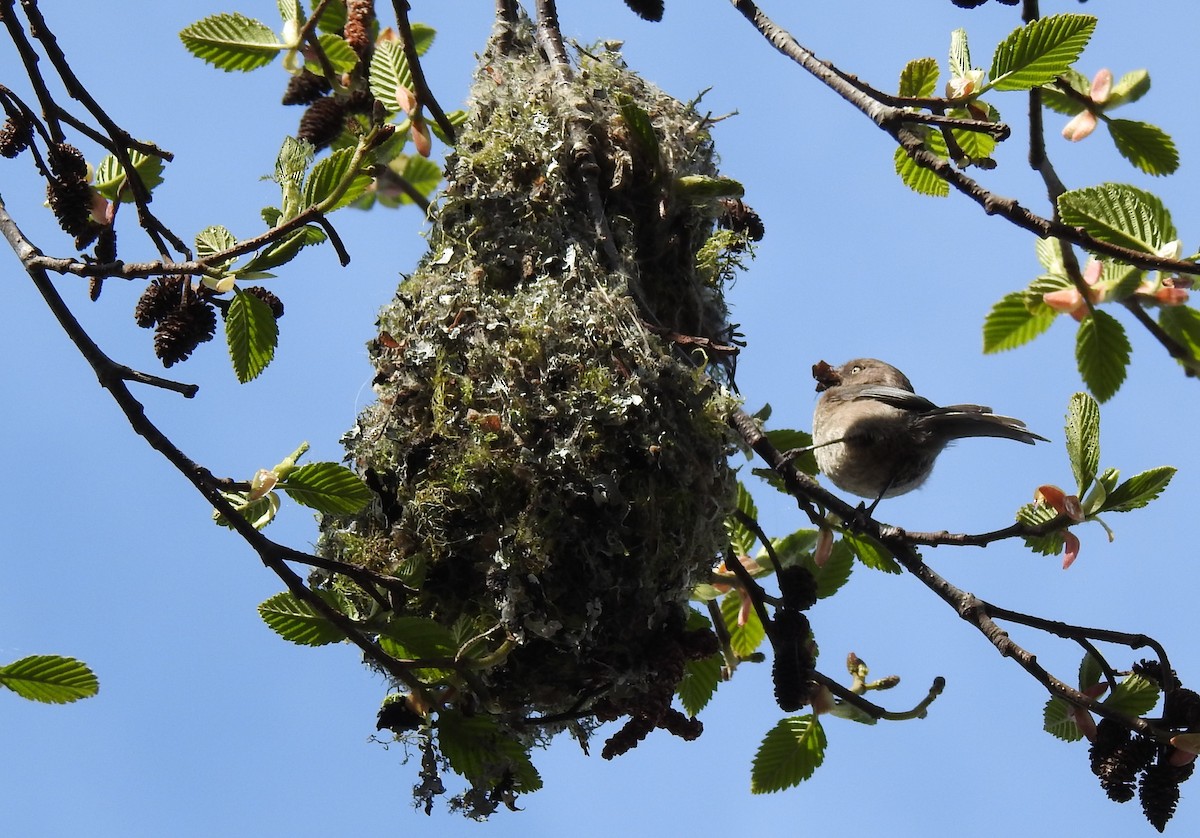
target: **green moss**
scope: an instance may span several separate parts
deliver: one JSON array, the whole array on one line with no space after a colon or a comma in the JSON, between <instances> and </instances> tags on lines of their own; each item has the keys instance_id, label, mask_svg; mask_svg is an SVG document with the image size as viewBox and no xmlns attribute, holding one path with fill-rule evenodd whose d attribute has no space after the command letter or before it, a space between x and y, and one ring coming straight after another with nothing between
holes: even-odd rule
<instances>
[{"instance_id":1,"label":"green moss","mask_svg":"<svg viewBox=\"0 0 1200 838\"><path fill-rule=\"evenodd\" d=\"M325 518L318 550L326 555L394 573L413 588L398 614L491 633L482 651L506 650L444 699L493 716L517 731L532 717L587 712L598 697L617 710L682 673L675 665L691 586L725 548L724 519L732 508L734 479L727 460L732 440L724 418L730 401L719 369L705 370L659 334L676 333L720 340L729 326L711 256L696 257L713 232L713 207L675 198L671 186L681 175L717 176L710 139L700 114L638 79L611 52L584 58L572 85L558 84L523 30L512 53L485 55L431 233L428 255L379 314L380 337L369 344L378 397L345 439L349 454L379 493L379 500L359 516ZM585 184L590 176L597 184L613 246L599 239ZM587 147L598 169L583 169L571 126L586 126Z\"/></svg>"}]
</instances>

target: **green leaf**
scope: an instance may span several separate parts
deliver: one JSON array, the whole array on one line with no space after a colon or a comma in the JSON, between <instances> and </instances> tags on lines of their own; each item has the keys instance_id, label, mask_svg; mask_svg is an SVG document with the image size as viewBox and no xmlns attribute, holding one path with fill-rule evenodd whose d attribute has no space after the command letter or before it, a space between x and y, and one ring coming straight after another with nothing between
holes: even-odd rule
<instances>
[{"instance_id":1,"label":"green leaf","mask_svg":"<svg viewBox=\"0 0 1200 838\"><path fill-rule=\"evenodd\" d=\"M1159 198L1150 193L1125 184L1107 183L1096 186L1068 191L1059 197L1058 203L1063 222L1081 228L1090 235L1100 240L1153 255L1166 243L1176 239L1177 235L1169 214Z\"/></svg>"},{"instance_id":2,"label":"green leaf","mask_svg":"<svg viewBox=\"0 0 1200 838\"><path fill-rule=\"evenodd\" d=\"M258 606L259 615L269 627L286 640L300 645L319 646L345 640L345 635L309 604L298 600L291 592L282 592L273 596ZM318 590L316 594L336 609L341 610L343 605L334 594Z\"/></svg>"},{"instance_id":3,"label":"green leaf","mask_svg":"<svg viewBox=\"0 0 1200 838\"><path fill-rule=\"evenodd\" d=\"M900 76L898 96L912 98L927 98L934 95L939 74L938 64L935 58L928 57L910 60L906 65Z\"/></svg>"},{"instance_id":4,"label":"green leaf","mask_svg":"<svg viewBox=\"0 0 1200 838\"><path fill-rule=\"evenodd\" d=\"M996 139L990 134L980 131L972 131L960 129L952 129L952 134L962 153L971 160L979 160L991 157L997 145ZM977 119L976 115L965 108L953 108L946 114L952 118L963 119ZM984 107L987 112L987 120L991 122L1000 122L999 114L997 110L986 103L976 101L975 106Z\"/></svg>"},{"instance_id":5,"label":"green leaf","mask_svg":"<svg viewBox=\"0 0 1200 838\"><path fill-rule=\"evenodd\" d=\"M1041 88L1041 98L1042 104L1054 111L1067 115L1072 116L1084 110L1085 106L1079 99L1064 92L1060 89L1056 79ZM1076 70L1071 68L1058 75L1067 81L1068 86L1083 96L1090 98L1090 80Z\"/></svg>"},{"instance_id":6,"label":"green leaf","mask_svg":"<svg viewBox=\"0 0 1200 838\"><path fill-rule=\"evenodd\" d=\"M1079 392L1073 395L1069 402L1065 430L1065 441L1068 455L1077 487L1077 494L1081 497L1085 494L1096 476L1099 465L1099 448L1100 416L1097 402L1089 394Z\"/></svg>"},{"instance_id":7,"label":"green leaf","mask_svg":"<svg viewBox=\"0 0 1200 838\"><path fill-rule=\"evenodd\" d=\"M446 114L447 121L455 128L465 123L468 113L464 110L459 109ZM429 126L440 141L448 145L453 145L449 136L445 133L440 125L437 121L430 121Z\"/></svg>"},{"instance_id":8,"label":"green leaf","mask_svg":"<svg viewBox=\"0 0 1200 838\"><path fill-rule=\"evenodd\" d=\"M416 51L419 56L423 56L433 44L436 34L436 30L428 25L419 23L411 23L411 30Z\"/></svg>"},{"instance_id":9,"label":"green leaf","mask_svg":"<svg viewBox=\"0 0 1200 838\"><path fill-rule=\"evenodd\" d=\"M372 175L360 165L359 170L351 176L351 168L354 162L354 148L347 147L338 150L316 163L305 183L302 202L305 208L319 204L333 197L340 188L342 190L332 205L325 209L327 213L351 204L363 194L372 182Z\"/></svg>"},{"instance_id":10,"label":"green leaf","mask_svg":"<svg viewBox=\"0 0 1200 838\"><path fill-rule=\"evenodd\" d=\"M113 155L106 155L100 162L96 169L93 185L100 194L111 201L120 202L130 202L134 200L132 191L127 185L125 170ZM129 150L130 161L146 189L151 191L163 182L162 174L164 167L163 159L134 150Z\"/></svg>"},{"instance_id":11,"label":"green leaf","mask_svg":"<svg viewBox=\"0 0 1200 838\"><path fill-rule=\"evenodd\" d=\"M213 225L201 231L195 238L197 257L201 259L205 259L232 247L238 242L236 238L225 226Z\"/></svg>"},{"instance_id":12,"label":"green leaf","mask_svg":"<svg viewBox=\"0 0 1200 838\"><path fill-rule=\"evenodd\" d=\"M758 538L751 529L747 526L735 515L731 515L726 520L726 530L731 542L734 552L738 555L752 555ZM737 510L752 519L757 519L757 510L752 497L743 484L738 480L735 503Z\"/></svg>"},{"instance_id":13,"label":"green leaf","mask_svg":"<svg viewBox=\"0 0 1200 838\"><path fill-rule=\"evenodd\" d=\"M1099 683L1103 673L1102 669L1098 660L1089 652L1083 656L1080 664L1078 678L1078 686L1080 690L1085 690Z\"/></svg>"},{"instance_id":14,"label":"green leaf","mask_svg":"<svg viewBox=\"0 0 1200 838\"><path fill-rule=\"evenodd\" d=\"M291 261L303 247L324 242L327 236L321 229L311 224L287 234L255 255L247 262L236 270L237 276L246 277L253 273L265 271Z\"/></svg>"},{"instance_id":15,"label":"green leaf","mask_svg":"<svg viewBox=\"0 0 1200 838\"><path fill-rule=\"evenodd\" d=\"M397 173L411 186L426 199L430 199L442 180L442 170L440 166L428 159L417 155L405 155L402 160L402 165ZM415 203L414 199L406 192L400 191L398 197L398 204L404 204Z\"/></svg>"},{"instance_id":16,"label":"green leaf","mask_svg":"<svg viewBox=\"0 0 1200 838\"><path fill-rule=\"evenodd\" d=\"M630 95L622 93L617 96L617 104L623 121L629 130L632 136L636 138L641 150L652 163L657 163L659 156L659 141L649 114L636 103Z\"/></svg>"},{"instance_id":17,"label":"green leaf","mask_svg":"<svg viewBox=\"0 0 1200 838\"><path fill-rule=\"evenodd\" d=\"M1106 119L1105 123L1116 147L1120 154L1145 173L1157 176L1172 174L1179 168L1179 155L1172 138L1160 128L1149 123L1118 119Z\"/></svg>"},{"instance_id":18,"label":"green leaf","mask_svg":"<svg viewBox=\"0 0 1200 838\"><path fill-rule=\"evenodd\" d=\"M271 29L260 21L248 18L238 13L223 13L204 18L181 31L180 37L187 49L194 55L224 71L249 71L268 65L284 47Z\"/></svg>"},{"instance_id":19,"label":"green leaf","mask_svg":"<svg viewBox=\"0 0 1200 838\"><path fill-rule=\"evenodd\" d=\"M254 295L235 288L235 295L226 313L225 320L226 339L233 366L239 382L246 383L257 377L271 363L278 340L278 325L269 305Z\"/></svg>"},{"instance_id":20,"label":"green leaf","mask_svg":"<svg viewBox=\"0 0 1200 838\"><path fill-rule=\"evenodd\" d=\"M685 665L684 675L676 689L685 712L690 716L694 717L708 704L718 685L724 660L720 652L699 660L689 660Z\"/></svg>"},{"instance_id":21,"label":"green leaf","mask_svg":"<svg viewBox=\"0 0 1200 838\"><path fill-rule=\"evenodd\" d=\"M1190 351L1193 360L1200 359L1200 312L1189 306L1173 306L1160 309L1158 317L1159 324L1168 335Z\"/></svg>"},{"instance_id":22,"label":"green leaf","mask_svg":"<svg viewBox=\"0 0 1200 838\"><path fill-rule=\"evenodd\" d=\"M890 555L876 542L864 535L856 536L844 533L842 539L860 561L865 565L870 568L892 574L902 574L902 569L895 559Z\"/></svg>"},{"instance_id":23,"label":"green leaf","mask_svg":"<svg viewBox=\"0 0 1200 838\"><path fill-rule=\"evenodd\" d=\"M722 598L720 608L723 620L730 637L730 648L740 658L747 658L757 650L765 638L765 630L755 609L750 607L745 625L739 625L738 621L744 596L735 589Z\"/></svg>"},{"instance_id":24,"label":"green leaf","mask_svg":"<svg viewBox=\"0 0 1200 838\"><path fill-rule=\"evenodd\" d=\"M835 542L825 564L819 567L815 564L813 551L818 541L819 533L815 530L799 530L773 542L776 553L783 567L802 566L808 569L816 581L818 598L822 599L832 595L846 583L853 569L854 555L849 546L842 541Z\"/></svg>"},{"instance_id":25,"label":"green leaf","mask_svg":"<svg viewBox=\"0 0 1200 838\"><path fill-rule=\"evenodd\" d=\"M379 642L384 652L398 659L416 659L453 658L458 650L451 630L431 619L418 617L399 616L391 619L380 635ZM414 675L428 684L441 681L453 676L453 670L431 667L411 670Z\"/></svg>"},{"instance_id":26,"label":"green leaf","mask_svg":"<svg viewBox=\"0 0 1200 838\"><path fill-rule=\"evenodd\" d=\"M347 16L344 0L333 0L327 3L318 21L318 30L322 32L342 33L346 24ZM321 0L309 0L314 11L321 4Z\"/></svg>"},{"instance_id":27,"label":"green leaf","mask_svg":"<svg viewBox=\"0 0 1200 838\"><path fill-rule=\"evenodd\" d=\"M272 522L280 507L280 499L277 493L271 491L264 496L248 502L248 492L230 493L222 492L225 499L232 504L235 510L256 529L261 530ZM214 509L213 516L214 522L221 526L232 529L231 523L221 514Z\"/></svg>"},{"instance_id":28,"label":"green leaf","mask_svg":"<svg viewBox=\"0 0 1200 838\"><path fill-rule=\"evenodd\" d=\"M1032 306L1028 291L1012 292L995 304L985 318L983 329L983 352L992 353L1013 349L1031 341L1048 329L1055 319L1055 312L1038 300Z\"/></svg>"},{"instance_id":29,"label":"green leaf","mask_svg":"<svg viewBox=\"0 0 1200 838\"><path fill-rule=\"evenodd\" d=\"M894 153L894 162L895 170L907 187L920 194L935 197L946 197L949 193L949 187L946 181L932 171L917 164L905 151L902 147L897 147ZM940 132L925 130L925 147L932 153L944 159L948 156L944 138Z\"/></svg>"},{"instance_id":30,"label":"green leaf","mask_svg":"<svg viewBox=\"0 0 1200 838\"><path fill-rule=\"evenodd\" d=\"M1150 90L1151 80L1148 71L1144 69L1139 69L1124 74L1113 86L1105 103L1105 110L1110 110L1123 104L1134 102L1141 98Z\"/></svg>"},{"instance_id":31,"label":"green leaf","mask_svg":"<svg viewBox=\"0 0 1200 838\"><path fill-rule=\"evenodd\" d=\"M334 72L339 75L351 72L357 64L359 59L357 54L339 34L328 33L319 35L318 40ZM305 61L305 68L315 74L321 76L325 75L324 69L320 61L315 58Z\"/></svg>"},{"instance_id":32,"label":"green leaf","mask_svg":"<svg viewBox=\"0 0 1200 838\"><path fill-rule=\"evenodd\" d=\"M753 794L771 793L794 786L810 778L817 768L822 764L827 743L824 731L818 719L812 714L781 719L762 741L753 761L751 780L751 790Z\"/></svg>"},{"instance_id":33,"label":"green leaf","mask_svg":"<svg viewBox=\"0 0 1200 838\"><path fill-rule=\"evenodd\" d=\"M1026 536L1022 538L1030 550L1041 555L1057 555L1062 553L1064 548L1064 540L1061 532L1056 531L1046 535L1033 537ZM1028 503L1017 509L1016 520L1021 523L1031 526L1043 524L1054 519L1057 515L1054 509L1046 505Z\"/></svg>"},{"instance_id":34,"label":"green leaf","mask_svg":"<svg viewBox=\"0 0 1200 838\"><path fill-rule=\"evenodd\" d=\"M972 70L967 33L965 29L959 28L952 31L951 36L951 44L949 52L949 67L951 75L955 77L961 77L967 75Z\"/></svg>"},{"instance_id":35,"label":"green leaf","mask_svg":"<svg viewBox=\"0 0 1200 838\"><path fill-rule=\"evenodd\" d=\"M0 667L0 685L7 687L26 699L40 702L57 704L68 703L96 695L99 688L98 679L86 664L76 659L57 655L31 655Z\"/></svg>"},{"instance_id":36,"label":"green leaf","mask_svg":"<svg viewBox=\"0 0 1200 838\"><path fill-rule=\"evenodd\" d=\"M1155 707L1159 699L1159 688L1154 682L1138 674L1131 674L1116 685L1116 689L1103 701L1104 705L1124 714L1136 717L1145 715Z\"/></svg>"},{"instance_id":37,"label":"green leaf","mask_svg":"<svg viewBox=\"0 0 1200 838\"><path fill-rule=\"evenodd\" d=\"M353 514L362 509L374 496L372 492L354 472L336 463L328 462L319 462L300 466L288 474L287 478L278 484L278 488L283 490L296 502L324 513L341 514Z\"/></svg>"},{"instance_id":38,"label":"green leaf","mask_svg":"<svg viewBox=\"0 0 1200 838\"><path fill-rule=\"evenodd\" d=\"M781 452L797 449L808 449L812 444L812 438L810 434L802 431L791 429L777 429L766 432L766 436L773 446ZM803 451L805 452L795 456L791 461L794 466L804 473L815 476L819 472L813 451Z\"/></svg>"},{"instance_id":39,"label":"green leaf","mask_svg":"<svg viewBox=\"0 0 1200 838\"><path fill-rule=\"evenodd\" d=\"M1074 719L1072 706L1062 698L1056 696L1048 700L1044 710L1044 730L1062 741L1075 742L1082 739L1083 735Z\"/></svg>"},{"instance_id":40,"label":"green leaf","mask_svg":"<svg viewBox=\"0 0 1200 838\"><path fill-rule=\"evenodd\" d=\"M440 750L453 770L468 780L498 782L505 776L512 777L512 791L529 792L539 789L542 783L525 747L512 736L505 733L493 718L480 714L468 716L454 710L443 710L438 713L436 725Z\"/></svg>"},{"instance_id":41,"label":"green leaf","mask_svg":"<svg viewBox=\"0 0 1200 838\"><path fill-rule=\"evenodd\" d=\"M412 90L413 82L410 68L399 41L387 40L376 45L369 68L369 84L371 92L388 112L393 114L402 110L396 93L402 87Z\"/></svg>"},{"instance_id":42,"label":"green leaf","mask_svg":"<svg viewBox=\"0 0 1200 838\"><path fill-rule=\"evenodd\" d=\"M1131 347L1123 326L1115 318L1101 310L1095 310L1080 323L1076 341L1076 359L1081 376L1094 396L1101 402L1108 400L1117 392L1125 378L1130 356Z\"/></svg>"},{"instance_id":43,"label":"green leaf","mask_svg":"<svg viewBox=\"0 0 1200 838\"><path fill-rule=\"evenodd\" d=\"M1170 482L1176 472L1175 467L1161 466L1134 475L1109 492L1101 511L1124 512L1143 507L1158 497Z\"/></svg>"},{"instance_id":44,"label":"green leaf","mask_svg":"<svg viewBox=\"0 0 1200 838\"><path fill-rule=\"evenodd\" d=\"M1060 14L1038 19L1013 32L999 44L994 53L989 78L992 87L998 90L1025 90L1048 83L1068 69L1078 58L1091 36L1096 24L1096 18L1090 15Z\"/></svg>"},{"instance_id":45,"label":"green leaf","mask_svg":"<svg viewBox=\"0 0 1200 838\"><path fill-rule=\"evenodd\" d=\"M1062 244L1061 240L1054 238L1039 238L1035 242L1035 253L1040 263L1050 274L1065 275L1065 265L1063 257Z\"/></svg>"}]
</instances>

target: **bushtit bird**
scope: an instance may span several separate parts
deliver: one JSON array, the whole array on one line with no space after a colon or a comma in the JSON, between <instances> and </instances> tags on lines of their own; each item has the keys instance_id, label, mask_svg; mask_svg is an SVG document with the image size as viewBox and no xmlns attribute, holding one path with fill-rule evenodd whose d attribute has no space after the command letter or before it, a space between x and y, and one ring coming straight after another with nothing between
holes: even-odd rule
<instances>
[{"instance_id":1,"label":"bushtit bird","mask_svg":"<svg viewBox=\"0 0 1200 838\"><path fill-rule=\"evenodd\" d=\"M931 473L936 457L956 438L989 436L1006 438L1029 444L1048 439L1026 430L1024 422L992 413L989 407L965 404L940 407L915 393L907 377L894 367L877 359L854 359L835 369L823 360L812 367L817 391L822 393L814 412L812 448L819 468L838 488L872 500L871 511L882 498L904 494L920 486Z\"/></svg>"}]
</instances>

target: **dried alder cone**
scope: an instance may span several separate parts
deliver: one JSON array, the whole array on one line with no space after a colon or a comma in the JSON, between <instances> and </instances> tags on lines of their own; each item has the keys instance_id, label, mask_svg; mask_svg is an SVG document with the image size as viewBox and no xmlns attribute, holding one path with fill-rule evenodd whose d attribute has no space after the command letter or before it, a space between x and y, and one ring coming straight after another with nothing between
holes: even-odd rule
<instances>
[{"instance_id":1,"label":"dried alder cone","mask_svg":"<svg viewBox=\"0 0 1200 838\"><path fill-rule=\"evenodd\" d=\"M633 720L608 750L619 753L657 726L693 737L700 727L668 706L686 661L714 653L712 632L686 630L689 592L728 544L723 524L733 501L727 390L662 334L690 335L719 344L729 331L720 278L697 268L697 256L712 235L720 208L712 198L694 199L677 179L717 176L704 117L628 73L617 55L596 48L564 84L534 42L531 26L522 25L484 55L429 238L430 252L379 315L379 336L369 343L378 398L343 440L377 500L359 515L323 519L320 553L402 579L408 592L395 596L393 626L431 619L464 638L487 636L473 651L484 658L467 677L427 669L426 713L439 731L488 718L524 749L571 722L584 734L599 716ZM470 778L478 802L536 788L527 771L499 756L496 764ZM608 242L597 236L598 220L611 231ZM348 586L337 591L348 598L363 596Z\"/></svg>"}]
</instances>

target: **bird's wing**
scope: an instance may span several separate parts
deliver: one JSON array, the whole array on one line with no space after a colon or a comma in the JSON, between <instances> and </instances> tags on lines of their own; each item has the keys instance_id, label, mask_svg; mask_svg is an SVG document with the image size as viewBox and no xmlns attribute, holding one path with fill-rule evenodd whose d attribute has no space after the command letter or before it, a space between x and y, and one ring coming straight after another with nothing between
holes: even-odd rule
<instances>
[{"instance_id":1,"label":"bird's wing","mask_svg":"<svg viewBox=\"0 0 1200 838\"><path fill-rule=\"evenodd\" d=\"M869 399L879 401L904 410L919 412L935 411L939 409L934 403L923 397L901 388L879 385L861 387L854 394L853 399Z\"/></svg>"}]
</instances>

